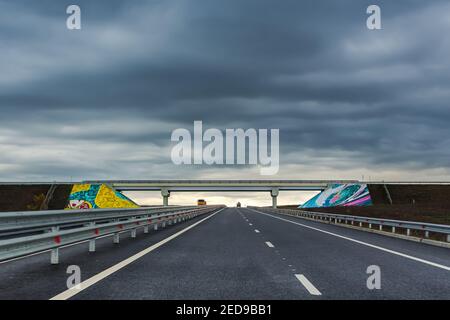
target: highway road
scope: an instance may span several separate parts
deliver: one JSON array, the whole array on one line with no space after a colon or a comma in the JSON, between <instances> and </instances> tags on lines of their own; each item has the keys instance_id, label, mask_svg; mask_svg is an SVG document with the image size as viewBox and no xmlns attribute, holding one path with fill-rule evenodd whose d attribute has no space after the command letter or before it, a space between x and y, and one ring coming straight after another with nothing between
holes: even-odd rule
<instances>
[{"instance_id":1,"label":"highway road","mask_svg":"<svg viewBox=\"0 0 450 320\"><path fill-rule=\"evenodd\" d=\"M443 248L283 215L261 213L248 208L226 208L218 212L198 217L194 219L145 234L139 232L136 239L123 236L120 244L113 244L110 236L97 241L97 252L89 253L85 243L61 249L61 264L50 266L48 252L0 264L0 299L252 299L450 299L450 249ZM65 272L70 264L80 266L82 282L80 289L67 289L66 282L69 275ZM379 267L381 289L371 289L367 288L367 268L374 265Z\"/></svg>"}]
</instances>

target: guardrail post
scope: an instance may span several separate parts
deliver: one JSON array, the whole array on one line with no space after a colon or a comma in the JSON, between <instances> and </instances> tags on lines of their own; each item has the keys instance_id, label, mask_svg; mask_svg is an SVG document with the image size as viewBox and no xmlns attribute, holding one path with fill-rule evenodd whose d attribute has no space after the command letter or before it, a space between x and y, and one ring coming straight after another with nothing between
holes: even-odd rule
<instances>
[{"instance_id":1,"label":"guardrail post","mask_svg":"<svg viewBox=\"0 0 450 320\"><path fill-rule=\"evenodd\" d=\"M447 242L450 242L450 234L449 235L448 234L446 238Z\"/></svg>"},{"instance_id":2,"label":"guardrail post","mask_svg":"<svg viewBox=\"0 0 450 320\"><path fill-rule=\"evenodd\" d=\"M392 229L392 233L395 233L396 231L396 229L393 225Z\"/></svg>"},{"instance_id":3,"label":"guardrail post","mask_svg":"<svg viewBox=\"0 0 450 320\"><path fill-rule=\"evenodd\" d=\"M132 228L131 231L131 238L136 238L136 232L137 228ZM132 216L131 220L133 223L135 219L136 221L136 219L137 218L133 217Z\"/></svg>"},{"instance_id":4,"label":"guardrail post","mask_svg":"<svg viewBox=\"0 0 450 320\"><path fill-rule=\"evenodd\" d=\"M94 239L90 239L89 242L89 252L95 252L96 250L96 242L95 237Z\"/></svg>"},{"instance_id":5,"label":"guardrail post","mask_svg":"<svg viewBox=\"0 0 450 320\"><path fill-rule=\"evenodd\" d=\"M113 243L115 244L119 244L120 240L120 233L114 233L113 238Z\"/></svg>"},{"instance_id":6,"label":"guardrail post","mask_svg":"<svg viewBox=\"0 0 450 320\"><path fill-rule=\"evenodd\" d=\"M51 264L53 264L54 265L59 264L59 248L54 248L52 249L51 250ZM59 231L59 227L52 227L51 232L55 232Z\"/></svg>"},{"instance_id":7,"label":"guardrail post","mask_svg":"<svg viewBox=\"0 0 450 320\"><path fill-rule=\"evenodd\" d=\"M359 227L362 227L362 222L359 222Z\"/></svg>"},{"instance_id":8,"label":"guardrail post","mask_svg":"<svg viewBox=\"0 0 450 320\"><path fill-rule=\"evenodd\" d=\"M96 239L94 238L89 240L89 252L95 252L96 250ZM87 225L91 226L95 226L95 222L92 222Z\"/></svg>"},{"instance_id":9,"label":"guardrail post","mask_svg":"<svg viewBox=\"0 0 450 320\"><path fill-rule=\"evenodd\" d=\"M382 224L379 225L379 230L382 231Z\"/></svg>"},{"instance_id":10,"label":"guardrail post","mask_svg":"<svg viewBox=\"0 0 450 320\"><path fill-rule=\"evenodd\" d=\"M369 224L369 228L372 228L372 224L370 222Z\"/></svg>"},{"instance_id":11,"label":"guardrail post","mask_svg":"<svg viewBox=\"0 0 450 320\"><path fill-rule=\"evenodd\" d=\"M59 248L55 248L51 250L51 264L55 264L53 265L59 264Z\"/></svg>"},{"instance_id":12,"label":"guardrail post","mask_svg":"<svg viewBox=\"0 0 450 320\"><path fill-rule=\"evenodd\" d=\"M429 238L429 231L425 231L425 238Z\"/></svg>"},{"instance_id":13,"label":"guardrail post","mask_svg":"<svg viewBox=\"0 0 450 320\"><path fill-rule=\"evenodd\" d=\"M410 229L408 227L407 232L407 236L410 236Z\"/></svg>"},{"instance_id":14,"label":"guardrail post","mask_svg":"<svg viewBox=\"0 0 450 320\"><path fill-rule=\"evenodd\" d=\"M146 225L144 227L144 234L146 234L150 231L149 230L148 226L150 222L148 221L148 215L146 215L145 218L147 219L146 221Z\"/></svg>"}]
</instances>

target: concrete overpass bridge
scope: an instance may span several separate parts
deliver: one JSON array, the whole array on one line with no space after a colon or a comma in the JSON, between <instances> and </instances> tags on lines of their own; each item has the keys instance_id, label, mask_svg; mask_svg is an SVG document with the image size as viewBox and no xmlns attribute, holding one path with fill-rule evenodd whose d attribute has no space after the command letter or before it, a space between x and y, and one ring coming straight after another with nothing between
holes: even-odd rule
<instances>
[{"instance_id":1,"label":"concrete overpass bridge","mask_svg":"<svg viewBox=\"0 0 450 320\"><path fill-rule=\"evenodd\" d=\"M106 180L92 180L64 182L63 181L29 182L0 182L0 187L40 186L45 185L53 186L56 185L71 185L79 183L102 184L106 184L119 191L160 191L163 199L163 204L167 206L171 192L193 192L197 191L206 192L267 192L271 194L273 207L277 207L277 197L280 191L320 191L326 189L328 185L335 184L356 183L388 186L393 185L450 185L450 181L372 181L350 180L335 180L331 179L321 180L264 180L260 179L246 180L216 180L212 179L198 180L175 180L171 179L163 180L117 180L110 179Z\"/></svg>"},{"instance_id":2,"label":"concrete overpass bridge","mask_svg":"<svg viewBox=\"0 0 450 320\"><path fill-rule=\"evenodd\" d=\"M83 181L83 183L98 184L107 184L115 189L119 191L161 191L164 206L168 206L168 201L171 192L193 192L197 191L206 192L269 192L272 198L272 205L275 209L277 205L277 197L280 191L323 191L329 184L346 183L360 183L356 180L96 180L94 181Z\"/></svg>"}]
</instances>

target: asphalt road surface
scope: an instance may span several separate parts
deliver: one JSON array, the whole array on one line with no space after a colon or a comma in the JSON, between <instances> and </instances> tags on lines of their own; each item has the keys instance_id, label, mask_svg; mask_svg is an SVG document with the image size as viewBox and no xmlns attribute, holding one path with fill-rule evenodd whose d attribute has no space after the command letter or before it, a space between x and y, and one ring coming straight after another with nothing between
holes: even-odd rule
<instances>
[{"instance_id":1,"label":"asphalt road surface","mask_svg":"<svg viewBox=\"0 0 450 320\"><path fill-rule=\"evenodd\" d=\"M450 299L450 249L436 247L429 245L282 215L261 213L247 208L226 208L219 212L198 217L194 219L145 234L141 231L135 239L123 235L120 244L113 244L111 236L97 240L97 252L89 253L86 242L60 250L60 265L50 265L48 252L0 264L0 299L242 299ZM80 268L82 283L78 289L67 289L67 267L74 264ZM381 288L369 289L367 285L369 276L369 286L379 283ZM379 282L375 281L373 270L379 270Z\"/></svg>"}]
</instances>

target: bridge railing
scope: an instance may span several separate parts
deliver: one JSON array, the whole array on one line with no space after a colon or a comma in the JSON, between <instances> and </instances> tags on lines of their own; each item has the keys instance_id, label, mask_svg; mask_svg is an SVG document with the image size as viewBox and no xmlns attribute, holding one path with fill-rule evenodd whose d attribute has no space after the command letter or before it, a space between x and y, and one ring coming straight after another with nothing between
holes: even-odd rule
<instances>
[{"instance_id":1,"label":"bridge railing","mask_svg":"<svg viewBox=\"0 0 450 320\"><path fill-rule=\"evenodd\" d=\"M59 248L85 241L89 241L89 252L95 252L96 239L107 236L113 236L113 242L118 244L120 240L120 233L131 232L131 237L135 239L137 230L143 227L144 233L148 233L150 227L156 229L193 218L199 215L209 213L217 210L223 206L190 207L160 207L129 209L102 209L80 210L55 210L31 212L12 212L0 213L0 261L2 261L50 250L51 254L51 264L59 264Z\"/></svg>"},{"instance_id":2,"label":"bridge railing","mask_svg":"<svg viewBox=\"0 0 450 320\"><path fill-rule=\"evenodd\" d=\"M444 235L447 242L450 242L450 225L436 224L421 222L386 219L351 215L347 215L328 213L308 211L296 209L277 209L262 207L255 207L253 208L265 212L270 212L279 213L311 219L329 223L350 225L372 229L376 229L393 233L397 233L401 230L404 230L406 236L411 236L411 231L416 231L425 238L430 238L430 232Z\"/></svg>"}]
</instances>

